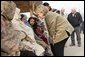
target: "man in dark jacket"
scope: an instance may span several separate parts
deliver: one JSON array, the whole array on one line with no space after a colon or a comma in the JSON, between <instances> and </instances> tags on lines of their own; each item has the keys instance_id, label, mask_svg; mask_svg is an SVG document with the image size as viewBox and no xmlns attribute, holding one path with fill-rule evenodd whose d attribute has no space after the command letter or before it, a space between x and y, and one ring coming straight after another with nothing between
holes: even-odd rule
<instances>
[{"instance_id":1,"label":"man in dark jacket","mask_svg":"<svg viewBox=\"0 0 85 57\"><path fill-rule=\"evenodd\" d=\"M74 10L73 8L70 14L69 13L67 20L68 18L68 20L74 28L74 30L71 36L71 42L72 40L71 46L74 46L75 44L74 32L76 32L77 37L77 41L79 48L81 46L81 42L80 33L80 25L82 22L82 18L79 12L76 12L75 8Z\"/></svg>"}]
</instances>

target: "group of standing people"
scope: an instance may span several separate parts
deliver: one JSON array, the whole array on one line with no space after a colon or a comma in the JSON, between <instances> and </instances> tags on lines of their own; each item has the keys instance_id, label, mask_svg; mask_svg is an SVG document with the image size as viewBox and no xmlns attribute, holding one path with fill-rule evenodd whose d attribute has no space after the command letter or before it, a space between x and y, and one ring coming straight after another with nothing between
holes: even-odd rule
<instances>
[{"instance_id":1,"label":"group of standing people","mask_svg":"<svg viewBox=\"0 0 85 57\"><path fill-rule=\"evenodd\" d=\"M17 7L15 3L11 1L2 1L1 4L1 55L4 56L54 56L52 55L57 56L64 56L64 48L65 44L70 36L74 34L72 33L77 30L74 29L80 30L79 29L75 27L75 28L72 27L74 27L70 22L72 22L74 19L72 18L73 20L71 21L70 18L70 17L72 14L68 16L68 20L61 15L55 12L51 11L51 6L50 8L49 4L40 4L39 7L38 5L34 11L34 16L30 17L27 21L27 17L23 14L20 14L20 9L18 8ZM48 30L49 37L46 37L45 33L44 35L45 30ZM45 20L46 25L45 23L40 20ZM78 35L78 40L80 39L80 35ZM78 41L79 45L77 46L80 46L80 41ZM79 34L79 31L77 31L77 34ZM75 42L72 42L72 46L74 43ZM80 17L78 16L77 16L75 17ZM79 22L78 25L80 24ZM78 20L80 20L79 18ZM12 9L14 10L11 10ZM72 39L73 41L73 38Z\"/></svg>"}]
</instances>

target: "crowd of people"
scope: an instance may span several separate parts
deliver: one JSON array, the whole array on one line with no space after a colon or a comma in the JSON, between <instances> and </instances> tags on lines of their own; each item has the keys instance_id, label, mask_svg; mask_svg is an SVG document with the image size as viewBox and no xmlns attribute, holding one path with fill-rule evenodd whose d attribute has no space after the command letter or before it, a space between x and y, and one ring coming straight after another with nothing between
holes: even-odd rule
<instances>
[{"instance_id":1,"label":"crowd of people","mask_svg":"<svg viewBox=\"0 0 85 57\"><path fill-rule=\"evenodd\" d=\"M78 44L79 48L81 45L80 29L80 25L82 22L82 27L84 31L84 21L83 23L82 18L80 14L81 13L76 12L76 11L74 8L72 11L68 16L69 17L65 17L64 15L64 11L66 10L63 9L60 11L56 9L52 9L50 5L48 3L44 3L37 6L33 13L33 16L29 16L31 17L27 20L27 16L23 14L20 14L20 10L17 6L13 1L1 1L1 56L64 56L64 48L65 44L71 35L72 44L70 45L73 46L75 45L74 34L74 32L76 32Z\"/></svg>"}]
</instances>

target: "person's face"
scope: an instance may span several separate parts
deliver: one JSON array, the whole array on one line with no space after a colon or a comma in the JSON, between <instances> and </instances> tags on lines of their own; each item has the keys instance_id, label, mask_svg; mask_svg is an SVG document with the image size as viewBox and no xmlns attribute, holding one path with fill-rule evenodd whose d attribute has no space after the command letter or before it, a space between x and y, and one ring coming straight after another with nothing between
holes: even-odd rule
<instances>
[{"instance_id":1,"label":"person's face","mask_svg":"<svg viewBox=\"0 0 85 57\"><path fill-rule=\"evenodd\" d=\"M23 19L21 20L24 22L27 20Z\"/></svg>"},{"instance_id":2,"label":"person's face","mask_svg":"<svg viewBox=\"0 0 85 57\"><path fill-rule=\"evenodd\" d=\"M41 19L45 19L45 15L42 13L37 13L37 17Z\"/></svg>"},{"instance_id":3,"label":"person's face","mask_svg":"<svg viewBox=\"0 0 85 57\"><path fill-rule=\"evenodd\" d=\"M35 20L33 19L30 20L30 25L34 25L35 24Z\"/></svg>"},{"instance_id":4,"label":"person's face","mask_svg":"<svg viewBox=\"0 0 85 57\"><path fill-rule=\"evenodd\" d=\"M71 12L74 13L77 11L74 9L72 9Z\"/></svg>"},{"instance_id":5,"label":"person's face","mask_svg":"<svg viewBox=\"0 0 85 57\"><path fill-rule=\"evenodd\" d=\"M26 17L24 16L22 19L23 23L24 22L26 21Z\"/></svg>"}]
</instances>

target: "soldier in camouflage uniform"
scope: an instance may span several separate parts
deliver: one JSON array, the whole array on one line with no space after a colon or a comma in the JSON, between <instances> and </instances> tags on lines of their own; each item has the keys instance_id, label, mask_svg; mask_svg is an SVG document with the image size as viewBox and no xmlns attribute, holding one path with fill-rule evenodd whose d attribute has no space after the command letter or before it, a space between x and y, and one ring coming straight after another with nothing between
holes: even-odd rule
<instances>
[{"instance_id":1,"label":"soldier in camouflage uniform","mask_svg":"<svg viewBox=\"0 0 85 57\"><path fill-rule=\"evenodd\" d=\"M19 48L20 40L18 37L19 36L19 32L14 30L12 25L11 21L13 18L15 11L16 7L15 3L14 3L11 1L1 1L1 56L17 56L20 54L17 55L17 52L19 52Z\"/></svg>"}]
</instances>

